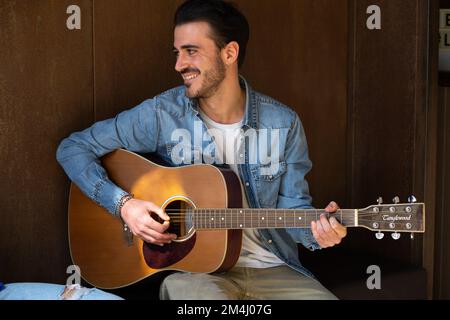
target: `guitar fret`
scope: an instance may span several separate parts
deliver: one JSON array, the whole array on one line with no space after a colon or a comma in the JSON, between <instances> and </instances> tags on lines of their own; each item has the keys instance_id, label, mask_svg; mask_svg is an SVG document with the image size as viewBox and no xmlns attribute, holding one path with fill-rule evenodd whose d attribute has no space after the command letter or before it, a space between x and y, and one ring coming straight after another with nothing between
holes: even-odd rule
<instances>
[{"instance_id":1,"label":"guitar fret","mask_svg":"<svg viewBox=\"0 0 450 320\"><path fill-rule=\"evenodd\" d=\"M226 228L225 219L225 212L223 212L222 211L220 220L221 226L221 228Z\"/></svg>"},{"instance_id":2,"label":"guitar fret","mask_svg":"<svg viewBox=\"0 0 450 320\"><path fill-rule=\"evenodd\" d=\"M233 222L232 215L233 217L233 212L234 211L230 210L230 227L232 228L233 227L232 222Z\"/></svg>"},{"instance_id":3,"label":"guitar fret","mask_svg":"<svg viewBox=\"0 0 450 320\"><path fill-rule=\"evenodd\" d=\"M245 219L244 221L244 219L245 217L242 210L238 210L239 213L238 214L241 219L241 223L239 223L239 228L243 228L244 226Z\"/></svg>"}]
</instances>

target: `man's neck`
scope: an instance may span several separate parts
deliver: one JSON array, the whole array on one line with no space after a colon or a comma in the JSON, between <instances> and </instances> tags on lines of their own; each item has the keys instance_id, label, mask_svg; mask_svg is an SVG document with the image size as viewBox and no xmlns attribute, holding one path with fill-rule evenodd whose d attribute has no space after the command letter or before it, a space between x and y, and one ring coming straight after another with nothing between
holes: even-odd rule
<instances>
[{"instance_id":1,"label":"man's neck","mask_svg":"<svg viewBox=\"0 0 450 320\"><path fill-rule=\"evenodd\" d=\"M246 100L246 91L241 88L239 82L239 77L234 78L228 77L227 76L213 96L206 98L199 99L199 103L202 110L207 116L217 123L226 124L232 124L241 121L244 115Z\"/></svg>"}]
</instances>

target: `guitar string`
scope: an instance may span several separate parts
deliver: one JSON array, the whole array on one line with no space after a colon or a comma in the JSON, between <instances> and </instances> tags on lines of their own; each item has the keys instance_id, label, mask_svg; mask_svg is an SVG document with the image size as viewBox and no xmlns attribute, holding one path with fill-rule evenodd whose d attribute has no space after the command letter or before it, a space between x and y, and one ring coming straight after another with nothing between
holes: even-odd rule
<instances>
[{"instance_id":1,"label":"guitar string","mask_svg":"<svg viewBox=\"0 0 450 320\"><path fill-rule=\"evenodd\" d=\"M268 219L272 218L275 219L279 219L281 215L283 219L293 218L295 219L300 217L303 218L307 218L314 217L318 218L321 216L325 216L328 218L334 217L337 218L345 217L346 218L355 218L354 215L345 214L339 215L341 214L321 214L320 216L299 214L293 215L284 215L286 214L279 215L257 214L236 214L234 213L230 214L210 213L205 214L192 214L169 215L169 218L178 219L184 219L187 217L215 218L218 217L222 218L235 217L242 217L252 219L256 217L263 217ZM357 216L357 220L372 218L380 216L376 214L368 214L366 215L361 215ZM398 219L394 221L407 220L405 219ZM415 219L413 216L409 219ZM389 221L388 219L383 221Z\"/></svg>"},{"instance_id":2,"label":"guitar string","mask_svg":"<svg viewBox=\"0 0 450 320\"><path fill-rule=\"evenodd\" d=\"M199 212L193 213L188 212L186 213L177 213L167 214L171 217L199 216L210 216L215 215L213 216L221 215L225 217L232 216L254 216L258 215L270 217L274 217L278 218L280 216L292 217L303 216L307 217L310 216L319 216L319 213L315 214L316 213L297 213L281 212L276 214L257 212L238 213L232 212L234 213L219 212L201 213L197 213ZM373 217L383 215L403 214L408 215L416 215L412 213L391 213L385 212L387 213L375 214L369 214L371 213L363 214L359 214L356 216L362 218L367 217ZM343 213L320 213L320 215L330 216L338 216L355 217L355 214Z\"/></svg>"},{"instance_id":3,"label":"guitar string","mask_svg":"<svg viewBox=\"0 0 450 320\"><path fill-rule=\"evenodd\" d=\"M172 212L186 212L203 213L200 211L222 211L229 212L236 211L240 210L248 212L268 211L277 212L291 212L289 213L298 212L307 213L322 212L326 212L325 209L290 209L276 208L278 209L272 208L198 208L194 209L188 208L190 209L167 209L163 211ZM358 210L358 214L377 214L385 212L392 213L388 210L381 210L377 213L378 212L370 212ZM334 213L341 213L339 212L345 213L354 214L355 209L340 209Z\"/></svg>"},{"instance_id":4,"label":"guitar string","mask_svg":"<svg viewBox=\"0 0 450 320\"><path fill-rule=\"evenodd\" d=\"M163 211L170 214L168 216L181 216L190 214L199 215L222 214L226 215L237 214L245 215L254 214L261 214L261 213L269 215L278 214L305 214L310 215L319 214L339 215L341 214L345 215L354 216L356 212L352 211L347 211L343 212L339 211L330 213L322 210L315 211L314 209L307 211L297 211L290 209L271 209L276 211L261 209L250 210L242 209L246 212L234 212L230 210L239 210L241 209L198 209L194 211L190 210L184 210L169 209ZM384 214L409 214L413 215L417 212L399 212L381 211L377 213L373 212L358 212L357 215L359 217L369 216L374 216ZM202 212L199 210L206 210L209 212ZM220 212L221 210L226 210L222 212Z\"/></svg>"},{"instance_id":5,"label":"guitar string","mask_svg":"<svg viewBox=\"0 0 450 320\"><path fill-rule=\"evenodd\" d=\"M218 219L217 220L205 219L192 219L196 222L213 223L218 220L218 223L258 223L264 220L248 219L232 219L235 221L226 221ZM378 222L377 220L367 219L362 219L364 220L359 219L357 224L368 223L375 223L388 224L393 223L397 225L420 224L421 222L420 220L416 220L405 222L400 222L398 221L394 222L384 221ZM278 223L280 224L287 223L291 224L308 222L317 221L314 219L308 219L300 221L295 219L277 220L279 219L266 219L263 223ZM168 222L177 223L183 223L188 221L183 219L184 220L171 220ZM339 222L354 222L354 219L343 219Z\"/></svg>"}]
</instances>

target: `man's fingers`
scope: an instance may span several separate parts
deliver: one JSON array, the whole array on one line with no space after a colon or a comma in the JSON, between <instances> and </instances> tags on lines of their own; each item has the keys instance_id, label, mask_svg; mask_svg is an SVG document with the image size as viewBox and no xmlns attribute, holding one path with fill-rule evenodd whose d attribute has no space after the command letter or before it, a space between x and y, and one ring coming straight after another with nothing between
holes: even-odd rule
<instances>
[{"instance_id":1,"label":"man's fingers","mask_svg":"<svg viewBox=\"0 0 450 320\"><path fill-rule=\"evenodd\" d=\"M170 217L166 214L163 209L159 207L152 203L149 202L147 203L149 211L156 213L161 219L165 221L169 221L170 219Z\"/></svg>"},{"instance_id":2,"label":"man's fingers","mask_svg":"<svg viewBox=\"0 0 450 320\"><path fill-rule=\"evenodd\" d=\"M165 231L169 228L170 222L166 221L162 224L157 221L156 221L150 217L151 220L148 224L147 229L148 227L147 232L150 232L152 236L158 240L164 240L168 239L173 240L177 238L177 235L168 233ZM156 235L160 235L164 237L161 237Z\"/></svg>"},{"instance_id":3,"label":"man's fingers","mask_svg":"<svg viewBox=\"0 0 450 320\"><path fill-rule=\"evenodd\" d=\"M151 229L146 228L142 228L144 229L137 230L136 235L138 236L146 242L158 245L170 244L173 239L172 235L166 234L162 234L155 231Z\"/></svg>"},{"instance_id":4,"label":"man's fingers","mask_svg":"<svg viewBox=\"0 0 450 320\"><path fill-rule=\"evenodd\" d=\"M165 222L161 223L160 222L153 219L150 214L149 216L149 220L145 223L148 228L157 232L160 234L164 234L166 235L172 240L176 239L177 236L174 234L169 234L165 233L168 228L169 228L170 222L170 217L159 207L152 203L147 203L148 210L158 215Z\"/></svg>"},{"instance_id":5,"label":"man's fingers","mask_svg":"<svg viewBox=\"0 0 450 320\"><path fill-rule=\"evenodd\" d=\"M168 228L170 224L168 221L164 221L164 223L162 224L151 217L149 217L149 221L146 222L146 226L160 233L164 233Z\"/></svg>"},{"instance_id":6,"label":"man's fingers","mask_svg":"<svg viewBox=\"0 0 450 320\"><path fill-rule=\"evenodd\" d=\"M327 243L327 245L331 246L335 244L335 239L337 235L331 227L325 215L322 215L319 221L317 221L317 229L318 233L323 240Z\"/></svg>"},{"instance_id":7,"label":"man's fingers","mask_svg":"<svg viewBox=\"0 0 450 320\"><path fill-rule=\"evenodd\" d=\"M319 231L320 226L319 228L320 221L312 221L311 224L311 229L314 237L318 243L322 248L325 248L330 246L327 240L322 237L320 232Z\"/></svg>"},{"instance_id":8,"label":"man's fingers","mask_svg":"<svg viewBox=\"0 0 450 320\"><path fill-rule=\"evenodd\" d=\"M328 205L325 209L325 211L331 213L335 212L340 209L336 202L333 201L328 204Z\"/></svg>"},{"instance_id":9,"label":"man's fingers","mask_svg":"<svg viewBox=\"0 0 450 320\"><path fill-rule=\"evenodd\" d=\"M331 227L335 230L334 231L340 236L338 237L342 238L346 237L347 233L347 228L338 222L336 218L332 217L329 219Z\"/></svg>"},{"instance_id":10,"label":"man's fingers","mask_svg":"<svg viewBox=\"0 0 450 320\"><path fill-rule=\"evenodd\" d=\"M166 233L160 233L154 230L149 230L148 233L151 237L153 237L156 241L164 243L172 243L170 242L174 239L173 237L174 235Z\"/></svg>"}]
</instances>

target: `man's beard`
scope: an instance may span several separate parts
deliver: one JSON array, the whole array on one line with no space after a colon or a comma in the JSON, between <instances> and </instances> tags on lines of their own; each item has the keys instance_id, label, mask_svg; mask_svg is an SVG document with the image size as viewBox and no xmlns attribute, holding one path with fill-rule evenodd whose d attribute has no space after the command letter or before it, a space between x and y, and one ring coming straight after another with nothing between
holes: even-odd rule
<instances>
[{"instance_id":1,"label":"man's beard","mask_svg":"<svg viewBox=\"0 0 450 320\"><path fill-rule=\"evenodd\" d=\"M186 88L186 95L188 98L195 99L208 98L214 95L214 94L218 89L221 84L225 78L225 65L221 60L219 56L218 56L212 69L202 73L203 79L201 83L200 87L197 91L193 92L189 92L189 87Z\"/></svg>"}]
</instances>

